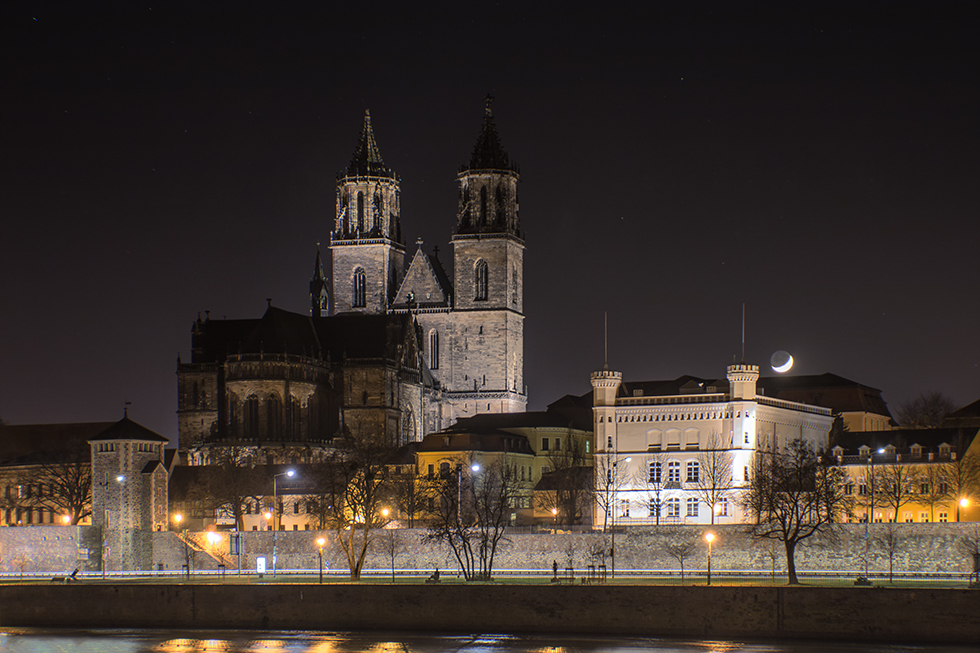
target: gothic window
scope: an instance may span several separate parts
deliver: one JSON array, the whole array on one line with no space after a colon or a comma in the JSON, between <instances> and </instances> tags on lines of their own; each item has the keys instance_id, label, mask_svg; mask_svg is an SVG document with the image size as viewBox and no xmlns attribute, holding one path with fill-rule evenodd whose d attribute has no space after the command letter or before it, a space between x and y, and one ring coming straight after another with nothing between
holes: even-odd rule
<instances>
[{"instance_id":1,"label":"gothic window","mask_svg":"<svg viewBox=\"0 0 980 653\"><path fill-rule=\"evenodd\" d=\"M257 396L253 395L246 399L243 409L243 429L245 437L258 437L259 407L259 402Z\"/></svg>"},{"instance_id":2,"label":"gothic window","mask_svg":"<svg viewBox=\"0 0 980 653\"><path fill-rule=\"evenodd\" d=\"M383 214L383 204L381 194L376 192L374 196L373 205L374 210L373 214L372 223L374 229L380 228L380 221Z\"/></svg>"},{"instance_id":3,"label":"gothic window","mask_svg":"<svg viewBox=\"0 0 980 653\"><path fill-rule=\"evenodd\" d=\"M476 263L475 270L475 300L480 301L486 301L488 298L488 267L487 262L481 259Z\"/></svg>"},{"instance_id":4,"label":"gothic window","mask_svg":"<svg viewBox=\"0 0 980 653\"><path fill-rule=\"evenodd\" d=\"M281 437L282 409L282 404L277 394L270 394L267 400L266 415L266 427L267 437L275 439Z\"/></svg>"},{"instance_id":5,"label":"gothic window","mask_svg":"<svg viewBox=\"0 0 980 653\"><path fill-rule=\"evenodd\" d=\"M496 221L501 224L502 224L504 220L505 200L506 196L502 185L498 185L496 189Z\"/></svg>"},{"instance_id":6,"label":"gothic window","mask_svg":"<svg viewBox=\"0 0 980 653\"><path fill-rule=\"evenodd\" d=\"M357 229L358 233L363 233L365 224L364 221L364 198L362 192L358 192L357 199Z\"/></svg>"},{"instance_id":7,"label":"gothic window","mask_svg":"<svg viewBox=\"0 0 980 653\"><path fill-rule=\"evenodd\" d=\"M434 329L430 334L429 339L429 366L431 370L435 370L439 368L439 333Z\"/></svg>"},{"instance_id":8,"label":"gothic window","mask_svg":"<svg viewBox=\"0 0 980 653\"><path fill-rule=\"evenodd\" d=\"M301 407L300 403L296 397L290 395L288 401L288 411L289 434L292 439L296 439L300 436L301 428Z\"/></svg>"},{"instance_id":9,"label":"gothic window","mask_svg":"<svg viewBox=\"0 0 980 653\"><path fill-rule=\"evenodd\" d=\"M413 413L410 408L409 408L404 411L402 418L402 443L408 443L416 441L415 434L415 422Z\"/></svg>"},{"instance_id":10,"label":"gothic window","mask_svg":"<svg viewBox=\"0 0 980 653\"><path fill-rule=\"evenodd\" d=\"M486 224L488 221L488 204L487 191L485 186L481 187L480 198L481 206L479 219L481 224Z\"/></svg>"},{"instance_id":11,"label":"gothic window","mask_svg":"<svg viewBox=\"0 0 980 653\"><path fill-rule=\"evenodd\" d=\"M366 307L366 275L364 270L360 268L354 271L353 286L353 294L352 307Z\"/></svg>"}]
</instances>

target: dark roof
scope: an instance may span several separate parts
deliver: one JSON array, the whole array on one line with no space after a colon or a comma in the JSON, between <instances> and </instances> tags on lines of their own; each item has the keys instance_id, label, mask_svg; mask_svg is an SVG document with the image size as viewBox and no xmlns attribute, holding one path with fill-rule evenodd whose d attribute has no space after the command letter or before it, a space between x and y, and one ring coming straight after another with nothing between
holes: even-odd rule
<instances>
[{"instance_id":1,"label":"dark roof","mask_svg":"<svg viewBox=\"0 0 980 653\"><path fill-rule=\"evenodd\" d=\"M517 171L516 165L512 164L502 146L492 115L491 104L492 98L488 97L482 129L475 146L467 169L472 170L492 169Z\"/></svg>"},{"instance_id":2,"label":"dark roof","mask_svg":"<svg viewBox=\"0 0 980 653\"><path fill-rule=\"evenodd\" d=\"M121 420L113 424L108 428L88 439L92 441L119 440L137 440L168 443L168 439L145 427L131 420L127 416Z\"/></svg>"},{"instance_id":3,"label":"dark roof","mask_svg":"<svg viewBox=\"0 0 980 653\"><path fill-rule=\"evenodd\" d=\"M554 410L517 413L488 413L460 419L443 432L454 433L466 432L475 433L489 433L498 432L504 429L530 428L537 427L570 428L586 431L592 431L592 417L591 408L586 415L579 411L558 408Z\"/></svg>"},{"instance_id":4,"label":"dark roof","mask_svg":"<svg viewBox=\"0 0 980 653\"><path fill-rule=\"evenodd\" d=\"M366 109L361 134L350 164L346 172L346 176L369 176L395 178L394 172L385 166L374 136L369 110Z\"/></svg>"},{"instance_id":5,"label":"dark roof","mask_svg":"<svg viewBox=\"0 0 980 653\"><path fill-rule=\"evenodd\" d=\"M6 465L27 464L39 464L49 462L59 462L81 456L88 460L90 453L89 440L115 424L114 422L16 425L0 425L0 464Z\"/></svg>"},{"instance_id":6,"label":"dark roof","mask_svg":"<svg viewBox=\"0 0 980 653\"><path fill-rule=\"evenodd\" d=\"M465 432L440 432L427 435L419 445L418 452L444 451L448 452L465 451L498 452L508 452L520 454L534 455L533 449L525 436L504 431L484 431L479 433Z\"/></svg>"},{"instance_id":7,"label":"dark roof","mask_svg":"<svg viewBox=\"0 0 980 653\"><path fill-rule=\"evenodd\" d=\"M0 425L0 465L20 465L62 462L80 459L90 461L90 441L130 439L166 443L168 439L125 417L117 422L106 422L18 425Z\"/></svg>"},{"instance_id":8,"label":"dark roof","mask_svg":"<svg viewBox=\"0 0 980 653\"><path fill-rule=\"evenodd\" d=\"M594 468L586 466L577 466L544 473L534 488L535 491L552 491L560 489L576 488L584 490L590 490L594 488Z\"/></svg>"},{"instance_id":9,"label":"dark roof","mask_svg":"<svg viewBox=\"0 0 980 653\"><path fill-rule=\"evenodd\" d=\"M315 483L315 479L319 470L313 471L322 465L308 464L278 464L274 465L261 465L250 468L241 468L249 473L249 485L246 494L254 496L272 496L274 475L281 474L291 469L297 473L292 477L279 477L276 489L279 496L309 494ZM215 473L215 467L204 465L199 466L176 465L171 472L168 488L171 501L184 501L195 485L204 483L206 477Z\"/></svg>"},{"instance_id":10,"label":"dark roof","mask_svg":"<svg viewBox=\"0 0 980 653\"><path fill-rule=\"evenodd\" d=\"M231 354L284 354L336 360L347 358L392 358L397 356L397 344L402 343L413 319L409 315L369 315L352 313L325 317L313 317L270 306L261 319L211 320L197 321L194 326L193 363L223 362Z\"/></svg>"},{"instance_id":11,"label":"dark roof","mask_svg":"<svg viewBox=\"0 0 980 653\"><path fill-rule=\"evenodd\" d=\"M840 446L846 454L857 454L862 445L874 450L892 445L900 452L906 451L913 445L919 445L927 452L935 452L941 444L947 444L960 454L965 452L978 434L978 428L935 428L931 429L899 429L887 431L861 431L841 433L831 447Z\"/></svg>"},{"instance_id":12,"label":"dark roof","mask_svg":"<svg viewBox=\"0 0 980 653\"><path fill-rule=\"evenodd\" d=\"M879 390L831 373L825 373L820 375L776 376L759 377L756 386L760 395L828 408L838 412L867 412L890 417L886 402L882 398ZM619 395L624 397L635 396L638 390L641 396L666 396L707 392L709 388L714 388L716 392L726 393L730 390L727 378L705 378L688 375L683 375L672 380L624 381L619 390ZM592 404L592 391L580 398Z\"/></svg>"}]
</instances>

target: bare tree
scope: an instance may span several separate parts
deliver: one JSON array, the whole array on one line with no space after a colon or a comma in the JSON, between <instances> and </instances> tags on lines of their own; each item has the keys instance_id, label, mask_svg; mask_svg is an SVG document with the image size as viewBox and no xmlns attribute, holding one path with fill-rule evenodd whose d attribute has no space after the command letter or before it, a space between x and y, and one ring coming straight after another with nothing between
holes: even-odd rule
<instances>
[{"instance_id":1,"label":"bare tree","mask_svg":"<svg viewBox=\"0 0 980 653\"><path fill-rule=\"evenodd\" d=\"M244 530L244 518L247 503L260 503L263 495L266 478L264 468L252 467L250 451L240 447L216 447L211 452L211 463L205 472L198 475L195 481L188 489L188 500L200 504L204 510L223 514L232 517L238 530Z\"/></svg>"},{"instance_id":2,"label":"bare tree","mask_svg":"<svg viewBox=\"0 0 980 653\"><path fill-rule=\"evenodd\" d=\"M684 561L693 554L698 547L699 543L698 538L687 535L679 537L670 539L665 545L665 550L669 555L677 560L680 566L681 580L684 581L685 570Z\"/></svg>"},{"instance_id":3,"label":"bare tree","mask_svg":"<svg viewBox=\"0 0 980 653\"><path fill-rule=\"evenodd\" d=\"M409 528L414 528L416 519L425 513L427 504L431 494L428 490L429 486L424 477L415 473L413 466L410 472L405 472L392 478L389 490L389 499L398 512L407 518Z\"/></svg>"},{"instance_id":4,"label":"bare tree","mask_svg":"<svg viewBox=\"0 0 980 653\"><path fill-rule=\"evenodd\" d=\"M918 502L930 506L930 521L935 521L935 507L949 498L949 487L942 464L929 463L923 466L920 472Z\"/></svg>"},{"instance_id":5,"label":"bare tree","mask_svg":"<svg viewBox=\"0 0 980 653\"><path fill-rule=\"evenodd\" d=\"M435 494L434 507L435 516L424 539L447 544L458 563L466 580L489 580L492 576L496 552L505 539L504 532L524 487L515 478L512 468L497 460L476 472L469 473L470 465L457 461L456 470L432 482Z\"/></svg>"},{"instance_id":6,"label":"bare tree","mask_svg":"<svg viewBox=\"0 0 980 653\"><path fill-rule=\"evenodd\" d=\"M625 486L627 481L626 466L612 454L596 454L595 459L595 483L593 499L596 507L603 511L603 533L607 530L609 516L618 506L618 498L620 490Z\"/></svg>"},{"instance_id":7,"label":"bare tree","mask_svg":"<svg viewBox=\"0 0 980 653\"><path fill-rule=\"evenodd\" d=\"M708 505L711 513L710 518L710 524L715 524L716 508L727 496L731 489L732 481L732 469L731 454L728 448L724 447L720 437L713 433L707 443L707 448L698 454L699 470L698 478L694 483L694 491L697 496Z\"/></svg>"},{"instance_id":8,"label":"bare tree","mask_svg":"<svg viewBox=\"0 0 980 653\"><path fill-rule=\"evenodd\" d=\"M960 509L960 500L973 498L975 501L980 493L980 456L972 452L942 464L943 481L946 485L948 496L956 505L957 522L959 521Z\"/></svg>"},{"instance_id":9,"label":"bare tree","mask_svg":"<svg viewBox=\"0 0 980 653\"><path fill-rule=\"evenodd\" d=\"M638 468L638 477L632 480L634 487L643 487L647 489L641 494L647 501L650 516L654 518L655 524L659 527L665 503L664 491L666 487L666 471L664 467L667 457L665 452L657 450L648 452L645 459L645 467L641 464Z\"/></svg>"},{"instance_id":10,"label":"bare tree","mask_svg":"<svg viewBox=\"0 0 980 653\"><path fill-rule=\"evenodd\" d=\"M321 491L331 507L327 512L328 527L332 527L344 552L352 580L359 579L367 555L377 530L388 523L388 519L381 511L383 501L387 494L389 479L389 461L394 454L393 447L381 443L349 439L346 448L338 451L329 460L333 473L325 480L327 484Z\"/></svg>"},{"instance_id":11,"label":"bare tree","mask_svg":"<svg viewBox=\"0 0 980 653\"><path fill-rule=\"evenodd\" d=\"M920 481L920 474L917 466L896 460L879 465L876 471L878 482L876 488L881 497L881 503L893 511L892 521L897 522L899 518L900 509L912 501L915 497L916 487Z\"/></svg>"},{"instance_id":12,"label":"bare tree","mask_svg":"<svg viewBox=\"0 0 980 653\"><path fill-rule=\"evenodd\" d=\"M813 451L809 443L802 439L796 439L782 452L761 452L757 455L749 484L743 495L742 506L754 516L756 523L748 530L753 537L781 541L785 546L789 584L799 584L795 564L795 549L800 542L818 533L826 531L846 513L847 503L843 490L844 471Z\"/></svg>"},{"instance_id":13,"label":"bare tree","mask_svg":"<svg viewBox=\"0 0 980 653\"><path fill-rule=\"evenodd\" d=\"M555 513L557 523L569 525L582 523L588 504L592 498L592 488L594 484L592 477L593 468L587 465L587 457L578 439L573 438L569 430L566 448L558 450L552 449L549 453L549 465L551 470L543 481L544 490L535 493L535 505L541 510Z\"/></svg>"},{"instance_id":14,"label":"bare tree","mask_svg":"<svg viewBox=\"0 0 980 653\"><path fill-rule=\"evenodd\" d=\"M397 555L405 550L405 545L397 529L389 528L383 530L379 540L380 546L385 555L389 559L390 565L392 582L395 583L395 564Z\"/></svg>"},{"instance_id":15,"label":"bare tree","mask_svg":"<svg viewBox=\"0 0 980 653\"><path fill-rule=\"evenodd\" d=\"M896 419L904 428L937 428L941 426L946 416L957 409L951 399L940 391L922 392L917 398L901 402L896 413Z\"/></svg>"},{"instance_id":16,"label":"bare tree","mask_svg":"<svg viewBox=\"0 0 980 653\"><path fill-rule=\"evenodd\" d=\"M905 543L907 538L897 523L888 523L883 531L874 538L875 543L887 553L889 561L889 583L893 583L894 557Z\"/></svg>"},{"instance_id":17,"label":"bare tree","mask_svg":"<svg viewBox=\"0 0 980 653\"><path fill-rule=\"evenodd\" d=\"M65 457L62 461L43 464L37 467L27 478L27 483L37 489L29 500L33 506L45 509L54 514L69 516L71 525L76 525L82 520L92 514L92 479L91 462L86 451L86 455L74 454Z\"/></svg>"}]
</instances>

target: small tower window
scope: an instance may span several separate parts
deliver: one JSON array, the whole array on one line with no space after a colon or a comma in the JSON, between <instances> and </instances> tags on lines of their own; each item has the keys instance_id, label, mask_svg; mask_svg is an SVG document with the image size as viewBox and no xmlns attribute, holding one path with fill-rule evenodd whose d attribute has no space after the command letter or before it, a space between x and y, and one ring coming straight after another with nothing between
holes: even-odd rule
<instances>
[{"instance_id":1,"label":"small tower window","mask_svg":"<svg viewBox=\"0 0 980 653\"><path fill-rule=\"evenodd\" d=\"M357 229L358 233L364 233L364 199L363 192L358 192L357 199Z\"/></svg>"},{"instance_id":2,"label":"small tower window","mask_svg":"<svg viewBox=\"0 0 980 653\"><path fill-rule=\"evenodd\" d=\"M431 370L435 370L439 368L439 335L437 331L433 330L430 334L429 345L429 365Z\"/></svg>"},{"instance_id":3,"label":"small tower window","mask_svg":"<svg viewBox=\"0 0 980 653\"><path fill-rule=\"evenodd\" d=\"M364 270L359 268L354 272L353 285L353 294L352 307L366 307L366 275Z\"/></svg>"},{"instance_id":4,"label":"small tower window","mask_svg":"<svg viewBox=\"0 0 980 653\"><path fill-rule=\"evenodd\" d=\"M481 259L477 263L475 267L475 300L480 301L486 301L488 298L488 267L487 262Z\"/></svg>"},{"instance_id":5,"label":"small tower window","mask_svg":"<svg viewBox=\"0 0 980 653\"><path fill-rule=\"evenodd\" d=\"M489 222L488 217L488 205L487 190L485 186L481 187L480 198L481 206L479 219L481 224L486 224Z\"/></svg>"}]
</instances>

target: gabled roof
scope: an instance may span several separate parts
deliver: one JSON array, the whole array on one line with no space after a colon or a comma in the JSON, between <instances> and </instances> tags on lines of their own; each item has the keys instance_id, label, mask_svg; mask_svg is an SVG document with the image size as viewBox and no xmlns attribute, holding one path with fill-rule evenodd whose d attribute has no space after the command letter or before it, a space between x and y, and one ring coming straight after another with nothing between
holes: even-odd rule
<instances>
[{"instance_id":1,"label":"gabled roof","mask_svg":"<svg viewBox=\"0 0 980 653\"><path fill-rule=\"evenodd\" d=\"M346 172L346 176L369 176L395 178L394 172L385 166L374 136L369 110L366 110L361 134L356 148Z\"/></svg>"},{"instance_id":2,"label":"gabled roof","mask_svg":"<svg viewBox=\"0 0 980 653\"><path fill-rule=\"evenodd\" d=\"M447 433L470 433L487 434L507 431L509 429L538 428L575 429L589 432L593 430L591 409L587 412L559 408L546 411L537 411L518 413L487 413L459 419L456 423L443 431Z\"/></svg>"},{"instance_id":3,"label":"gabled roof","mask_svg":"<svg viewBox=\"0 0 980 653\"><path fill-rule=\"evenodd\" d=\"M488 169L517 171L516 165L512 164L503 148L493 119L491 106L492 98L488 96L486 104L484 120L480 134L471 156L469 164L465 169L472 170L481 170Z\"/></svg>"},{"instance_id":4,"label":"gabled roof","mask_svg":"<svg viewBox=\"0 0 980 653\"><path fill-rule=\"evenodd\" d=\"M267 353L304 355L319 358L321 347L310 316L295 313L276 308L270 305L261 319L257 321L254 327L241 343L241 353Z\"/></svg>"},{"instance_id":5,"label":"gabled roof","mask_svg":"<svg viewBox=\"0 0 980 653\"><path fill-rule=\"evenodd\" d=\"M395 360L408 353L406 346L413 338L411 332L415 320L409 315L374 315L350 313L314 319L314 325L320 341L332 361L339 361L345 359L384 359ZM401 352L398 345L402 345Z\"/></svg>"},{"instance_id":6,"label":"gabled roof","mask_svg":"<svg viewBox=\"0 0 980 653\"><path fill-rule=\"evenodd\" d=\"M397 308L409 308L413 307L426 308L447 308L451 306L452 286L450 281L438 258L424 253L421 240L393 304Z\"/></svg>"},{"instance_id":7,"label":"gabled roof","mask_svg":"<svg viewBox=\"0 0 980 653\"><path fill-rule=\"evenodd\" d=\"M465 432L443 432L429 434L419 443L418 452L484 452L525 454L533 456L534 452L527 438L520 434L511 433L504 431L484 431L479 433Z\"/></svg>"}]
</instances>

